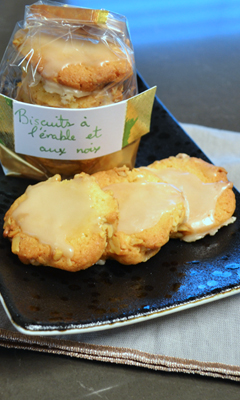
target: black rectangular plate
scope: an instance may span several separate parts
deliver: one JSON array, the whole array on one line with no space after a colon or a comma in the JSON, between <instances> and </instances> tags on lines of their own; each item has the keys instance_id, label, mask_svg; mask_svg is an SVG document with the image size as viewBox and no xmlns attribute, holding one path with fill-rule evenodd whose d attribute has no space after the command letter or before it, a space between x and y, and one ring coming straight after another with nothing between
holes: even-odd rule
<instances>
[{"instance_id":1,"label":"black rectangular plate","mask_svg":"<svg viewBox=\"0 0 240 400\"><path fill-rule=\"evenodd\" d=\"M35 334L67 333L103 329L140 321L145 318L160 316L167 312L178 311L186 307L217 299L238 292L240 285L240 264L239 193L235 191L237 202L235 215L237 219L235 223L223 228L214 237L208 236L194 243L187 243L176 240L170 240L157 255L145 263L134 266L125 266L109 259L104 266L96 265L84 271L73 273L46 267L24 266L10 250L10 243L1 237L0 242L0 286L1 300L13 323L20 331ZM177 122L160 101L156 97L153 109L151 131L141 139L136 166L147 165L156 160L183 153L210 161L182 129ZM24 179L6 177L0 171L0 216L2 225L4 215L14 200L25 191L26 187L34 182ZM139 92L145 91L147 87L142 78L138 76Z\"/></svg>"}]
</instances>

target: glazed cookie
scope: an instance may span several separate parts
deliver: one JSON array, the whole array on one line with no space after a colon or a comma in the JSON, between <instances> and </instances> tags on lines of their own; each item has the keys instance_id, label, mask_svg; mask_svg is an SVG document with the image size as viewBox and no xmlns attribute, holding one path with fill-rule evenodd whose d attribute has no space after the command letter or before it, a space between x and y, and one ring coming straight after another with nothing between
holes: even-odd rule
<instances>
[{"instance_id":1,"label":"glazed cookie","mask_svg":"<svg viewBox=\"0 0 240 400\"><path fill-rule=\"evenodd\" d=\"M92 92L101 88L112 82L118 82L129 77L132 73L132 67L130 62L119 47L110 42L107 44L89 36L88 39L82 35L74 34L70 36L68 30L60 36L56 35L53 29L36 31L35 27L32 33L30 28L17 31L13 40L13 44L20 52L31 64L43 78L52 81L70 88L87 92Z\"/></svg>"},{"instance_id":2,"label":"glazed cookie","mask_svg":"<svg viewBox=\"0 0 240 400\"><path fill-rule=\"evenodd\" d=\"M159 182L159 178L150 172L145 170L141 171L135 169L130 172L128 168L122 167L103 172L99 172L94 175L100 186L106 190L110 190L118 201L119 205L119 222L117 230L109 240L104 256L106 258L113 258L123 264L135 264L146 261L158 252L164 244L168 242L170 234L177 231L179 225L183 220L185 211L184 206L184 200L180 191L169 184Z\"/></svg>"},{"instance_id":3,"label":"glazed cookie","mask_svg":"<svg viewBox=\"0 0 240 400\"><path fill-rule=\"evenodd\" d=\"M21 64L23 72L22 83L18 92L17 99L23 101L28 98L33 99L35 104L59 107L83 108L103 105L122 100L122 93L124 89L123 83L133 75L132 61L116 44L85 35L80 31L76 30L70 35L68 29L57 33L51 28L34 28L22 29L16 32L13 41L15 47L24 58Z\"/></svg>"},{"instance_id":4,"label":"glazed cookie","mask_svg":"<svg viewBox=\"0 0 240 400\"><path fill-rule=\"evenodd\" d=\"M171 237L179 237L188 242L194 241L202 238L208 234L213 235L223 226L227 225L235 221L234 213L236 204L232 183L228 181L226 170L221 167L215 166L198 158L190 157L185 154L179 154L175 157L170 157L160 161L156 161L147 168L158 177L161 181L172 184L182 191L185 199L186 214L183 223L178 227L178 231L171 234Z\"/></svg>"},{"instance_id":5,"label":"glazed cookie","mask_svg":"<svg viewBox=\"0 0 240 400\"><path fill-rule=\"evenodd\" d=\"M103 91L97 91L89 94L87 91L84 95L78 97L75 92L65 87L64 90L59 90L59 87L52 85L47 90L46 81L44 86L44 83L42 79L33 85L29 85L27 75L22 81L17 93L17 100L28 103L51 107L70 108L84 108L97 107L121 101L123 98L123 87L122 83L114 85L114 87L107 88Z\"/></svg>"},{"instance_id":6,"label":"glazed cookie","mask_svg":"<svg viewBox=\"0 0 240 400\"><path fill-rule=\"evenodd\" d=\"M6 214L4 220L4 236L9 238L12 243L12 253L17 254L22 263L36 265L40 264L70 271L78 271L89 267L98 262L105 250L108 239L114 234L118 219L118 204L111 194L100 189L94 178L83 173L76 176L71 180L62 180L59 174L43 182L28 187L25 193L15 201Z\"/></svg>"}]
</instances>

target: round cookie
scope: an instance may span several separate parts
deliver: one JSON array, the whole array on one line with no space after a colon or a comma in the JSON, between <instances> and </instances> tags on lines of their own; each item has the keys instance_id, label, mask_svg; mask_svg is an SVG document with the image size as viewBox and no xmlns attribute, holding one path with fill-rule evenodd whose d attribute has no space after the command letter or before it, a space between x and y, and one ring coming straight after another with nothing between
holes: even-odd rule
<instances>
[{"instance_id":1,"label":"round cookie","mask_svg":"<svg viewBox=\"0 0 240 400\"><path fill-rule=\"evenodd\" d=\"M51 27L43 29L35 26L31 28L18 30L13 39L13 44L43 78L77 90L92 92L102 88L112 82L119 82L128 78L133 72L130 60L126 53L122 51L120 47L105 39L102 40L97 37L92 37L86 34L69 33L69 29L58 30L57 33Z\"/></svg>"},{"instance_id":2,"label":"round cookie","mask_svg":"<svg viewBox=\"0 0 240 400\"><path fill-rule=\"evenodd\" d=\"M100 106L121 101L124 94L127 98L136 93L130 93L125 89L124 82L129 87L135 87L130 92L135 91L136 85L132 85L133 70L131 57L127 54L126 49L122 49L111 41L107 42L106 38L102 40L85 32L83 35L82 30L75 30L69 34L69 29L62 28L56 32L51 28L34 27L18 30L13 39L14 46L25 59L21 60L22 74L22 84L17 95L18 100L27 102L31 101L36 104L54 107L87 108Z\"/></svg>"},{"instance_id":3,"label":"round cookie","mask_svg":"<svg viewBox=\"0 0 240 400\"><path fill-rule=\"evenodd\" d=\"M214 235L221 227L229 224L235 221L235 217L232 217L236 206L236 202L232 182L228 181L226 170L221 167L215 166L201 159L189 156L185 154L179 154L175 157L170 157L153 163L146 168L154 173L158 178L165 182L173 184L183 192L185 199L186 214L183 223L179 225L178 232L171 234L171 237L179 237L188 242L194 241L203 238L206 234Z\"/></svg>"},{"instance_id":4,"label":"round cookie","mask_svg":"<svg viewBox=\"0 0 240 400\"><path fill-rule=\"evenodd\" d=\"M35 104L49 107L72 108L76 109L79 108L86 108L103 106L109 104L118 102L123 99L123 86L121 83L97 92L90 92L81 97L77 97L72 94L67 94L62 96L58 93L48 92L45 90L43 82L41 80L37 83L33 85L28 85L26 77L22 82L17 92L17 100L22 102Z\"/></svg>"},{"instance_id":5,"label":"round cookie","mask_svg":"<svg viewBox=\"0 0 240 400\"><path fill-rule=\"evenodd\" d=\"M25 193L13 203L4 218L4 237L8 237L12 243L12 252L17 255L24 264L44 265L71 271L76 271L88 268L100 260L105 249L108 241L115 231L118 219L118 204L111 194L100 189L94 178L83 173L76 176L71 180L62 180L59 174L43 182L28 187Z\"/></svg>"},{"instance_id":6,"label":"round cookie","mask_svg":"<svg viewBox=\"0 0 240 400\"><path fill-rule=\"evenodd\" d=\"M159 182L159 178L147 170L140 171L134 168L131 172L127 167L122 167L94 174L97 181L104 190L110 190L119 202L119 222L117 230L109 240L104 254L104 258L113 258L123 264L135 264L146 261L157 253L168 240L171 233L177 231L178 225L182 222L185 213L184 204L184 200L180 191L171 185Z\"/></svg>"}]
</instances>

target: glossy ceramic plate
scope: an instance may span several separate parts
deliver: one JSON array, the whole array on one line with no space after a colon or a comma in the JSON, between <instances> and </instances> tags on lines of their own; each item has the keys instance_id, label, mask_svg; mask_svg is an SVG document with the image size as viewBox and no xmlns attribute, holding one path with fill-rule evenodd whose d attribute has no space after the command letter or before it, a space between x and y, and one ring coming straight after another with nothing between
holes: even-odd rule
<instances>
[{"instance_id":1,"label":"glossy ceramic plate","mask_svg":"<svg viewBox=\"0 0 240 400\"><path fill-rule=\"evenodd\" d=\"M30 334L63 334L113 328L178 311L240 292L240 218L235 223L223 228L213 237L209 236L194 243L187 243L171 239L158 254L145 263L134 266L125 266L113 261L108 261L102 266L98 265L76 273L71 273L46 267L24 266L10 250L10 243L1 237L0 246L0 283L1 301L12 322L19 331ZM160 102L156 98L153 110L151 132L142 138L137 159L137 166L147 165L155 160L175 155L181 152L208 160L201 150L197 147ZM5 213L13 201L24 192L30 181L6 177L0 172L0 205L1 225ZM141 78L139 78L139 91L145 90L146 86ZM235 191L237 200L237 207L235 215L239 216L239 193Z\"/></svg>"}]
</instances>

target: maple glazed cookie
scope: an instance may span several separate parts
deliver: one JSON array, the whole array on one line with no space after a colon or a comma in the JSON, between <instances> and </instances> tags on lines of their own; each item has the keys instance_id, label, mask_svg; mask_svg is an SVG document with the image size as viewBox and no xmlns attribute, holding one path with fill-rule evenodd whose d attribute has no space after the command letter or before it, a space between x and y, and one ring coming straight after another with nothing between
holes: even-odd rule
<instances>
[{"instance_id":1,"label":"maple glazed cookie","mask_svg":"<svg viewBox=\"0 0 240 400\"><path fill-rule=\"evenodd\" d=\"M154 163L148 166L148 170L155 174L161 181L173 184L182 191L185 199L186 214L183 223L179 225L178 232L170 234L173 237L179 237L185 241L191 242L202 238L208 234L213 235L222 227L234 222L236 218L233 215L236 206L236 202L232 182L228 181L226 170L221 167L215 166L201 159L189 156L185 154L179 154L175 157L170 157Z\"/></svg>"},{"instance_id":2,"label":"maple glazed cookie","mask_svg":"<svg viewBox=\"0 0 240 400\"><path fill-rule=\"evenodd\" d=\"M99 91L92 94L87 93L82 96L77 96L72 91L65 88L61 90L56 90L52 89L46 90L46 86L40 78L39 82L37 84L30 86L27 81L27 79L23 79L22 83L18 90L17 100L28 103L51 107L72 108L84 108L97 107L109 104L118 102L123 100L123 85L118 85L109 88L104 91Z\"/></svg>"},{"instance_id":3,"label":"maple glazed cookie","mask_svg":"<svg viewBox=\"0 0 240 400\"><path fill-rule=\"evenodd\" d=\"M23 58L22 64L22 82L19 88L17 96L18 100L46 106L57 107L82 108L99 106L123 100L124 82L131 79L133 72L132 62L129 55L117 45L106 39L102 40L98 37L92 36L80 29L75 29L70 34L68 30L56 31L51 27L38 28L34 27L17 31L13 40L13 44ZM127 98L136 93L129 91Z\"/></svg>"},{"instance_id":4,"label":"maple glazed cookie","mask_svg":"<svg viewBox=\"0 0 240 400\"><path fill-rule=\"evenodd\" d=\"M146 261L153 256L160 250L162 246L168 242L170 234L178 230L178 226L183 220L185 212L184 205L184 200L180 191L169 184L159 182L159 179L150 172L146 171L139 173L139 169L130 170L125 167L112 169L108 171L99 172L94 175L100 186L106 190L110 190L118 201L119 205L119 221L117 230L109 240L103 257L115 259L123 264L135 264Z\"/></svg>"},{"instance_id":5,"label":"maple glazed cookie","mask_svg":"<svg viewBox=\"0 0 240 400\"><path fill-rule=\"evenodd\" d=\"M8 237L12 243L12 252L17 255L23 263L36 265L40 264L70 271L76 271L87 268L98 262L104 252L108 240L113 234L117 224L118 216L118 204L111 194L100 189L94 178L83 173L76 176L71 180L62 180L59 174L43 182L28 187L25 193L15 201L7 212L4 219L4 237Z\"/></svg>"}]
</instances>

